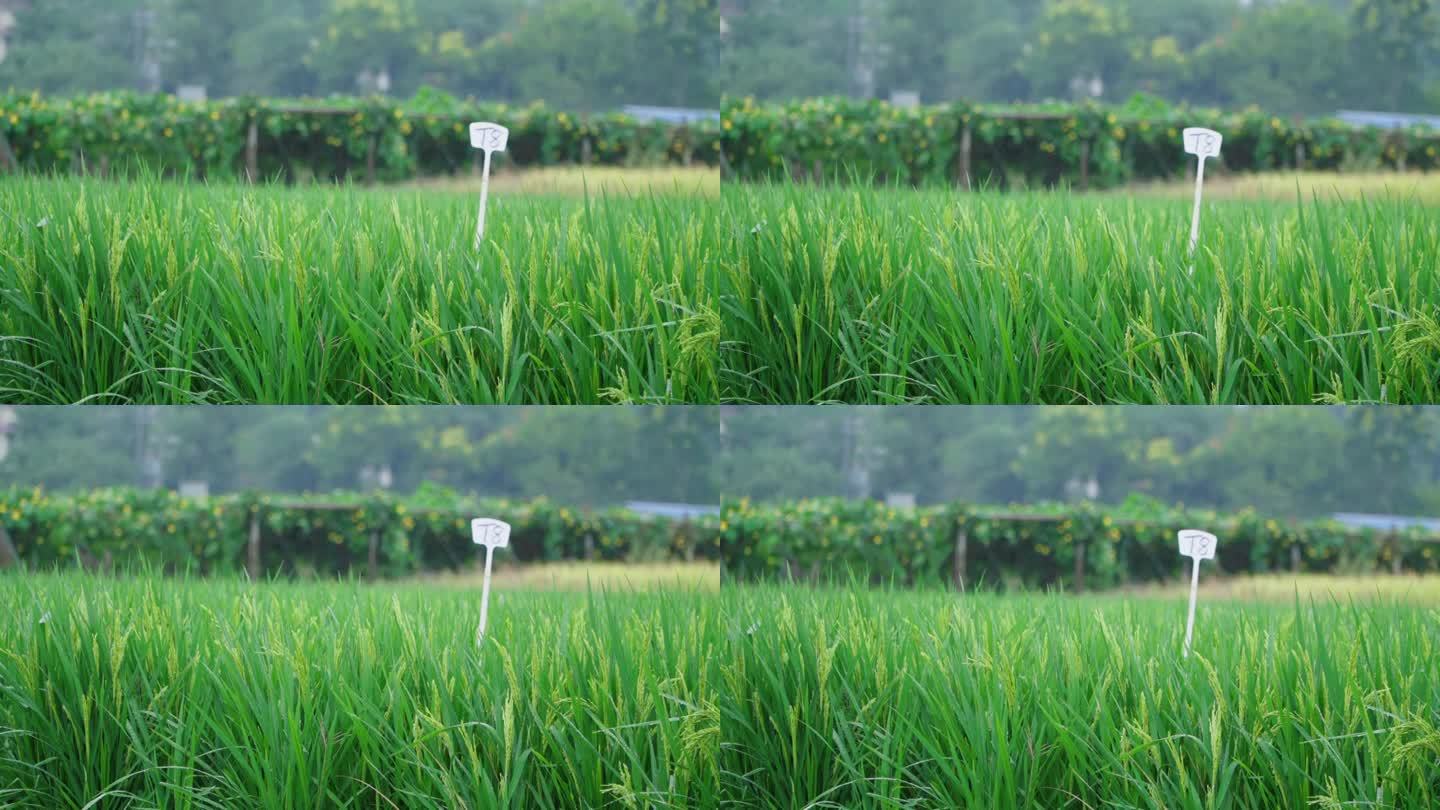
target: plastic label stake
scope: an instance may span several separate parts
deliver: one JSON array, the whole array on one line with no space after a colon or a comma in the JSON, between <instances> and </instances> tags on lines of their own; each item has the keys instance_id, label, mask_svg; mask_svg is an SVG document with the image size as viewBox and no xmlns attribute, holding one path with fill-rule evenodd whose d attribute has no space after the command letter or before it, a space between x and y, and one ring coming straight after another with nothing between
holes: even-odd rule
<instances>
[{"instance_id":1,"label":"plastic label stake","mask_svg":"<svg viewBox=\"0 0 1440 810\"><path fill-rule=\"evenodd\" d=\"M480 122L471 124L470 133L473 148L483 150L484 158L480 206L476 235L476 248L479 249L483 242L488 196L488 182L490 177L492 157L493 153L506 151L509 132L507 128L497 124L486 122Z\"/></svg>"},{"instance_id":2,"label":"plastic label stake","mask_svg":"<svg viewBox=\"0 0 1440 810\"><path fill-rule=\"evenodd\" d=\"M1218 541L1215 535L1196 530L1183 530L1178 533L1179 548L1181 555L1193 558L1190 597L1183 654L1187 659L1191 647L1198 594L1198 579L1201 560L1214 560Z\"/></svg>"},{"instance_id":3,"label":"plastic label stake","mask_svg":"<svg viewBox=\"0 0 1440 810\"><path fill-rule=\"evenodd\" d=\"M488 611L488 602L490 590L493 555L495 549L508 547L508 541L511 529L509 524L499 520L487 518L472 519L472 537L475 544L484 546L486 550L480 618L477 634L477 647L482 645L487 625Z\"/></svg>"},{"instance_id":4,"label":"plastic label stake","mask_svg":"<svg viewBox=\"0 0 1440 810\"><path fill-rule=\"evenodd\" d=\"M1198 165L1196 179L1195 198L1189 249L1192 258L1198 244L1205 166L1206 158L1219 157L1224 136L1212 130L1204 128L1186 128L1183 132L1184 151L1198 157Z\"/></svg>"}]
</instances>

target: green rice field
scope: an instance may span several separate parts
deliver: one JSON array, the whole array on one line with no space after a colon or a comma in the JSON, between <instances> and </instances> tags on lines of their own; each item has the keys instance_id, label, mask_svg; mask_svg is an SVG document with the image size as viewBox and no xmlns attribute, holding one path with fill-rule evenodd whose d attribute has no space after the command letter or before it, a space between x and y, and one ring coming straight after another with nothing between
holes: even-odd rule
<instances>
[{"instance_id":1,"label":"green rice field","mask_svg":"<svg viewBox=\"0 0 1440 810\"><path fill-rule=\"evenodd\" d=\"M958 596L952 593L726 587L723 610L735 641L723 666L721 775L728 792L744 793L748 808L1252 808L1420 808L1440 805L1440 611L1399 602L1297 597L1288 604L1201 601L1192 656L1182 658L1186 599L1127 600L1111 596Z\"/></svg>"},{"instance_id":2,"label":"green rice field","mask_svg":"<svg viewBox=\"0 0 1440 810\"><path fill-rule=\"evenodd\" d=\"M696 591L555 593L508 591L493 594L485 645L477 650L478 592L418 586L300 585L104 579L75 575L0 576L0 808L449 808L717 807L720 730L716 674L724 641L713 597Z\"/></svg>"},{"instance_id":3,"label":"green rice field","mask_svg":"<svg viewBox=\"0 0 1440 810\"><path fill-rule=\"evenodd\" d=\"M497 190L491 197L485 245L474 247L478 195L406 189L264 188L16 177L0 185L0 398L12 403L491 404L710 403L718 397L717 347L720 329L712 275L723 242L712 202L693 194L516 195Z\"/></svg>"},{"instance_id":4,"label":"green rice field","mask_svg":"<svg viewBox=\"0 0 1440 810\"><path fill-rule=\"evenodd\" d=\"M1008 194L881 188L727 184L721 192L727 235L737 246L723 257L721 273L721 400L735 403L1200 404L1434 403L1440 396L1440 216L1414 194L1299 196L1286 201L1217 201L1205 205L1200 248L1192 263L1188 253L1190 201L1045 192Z\"/></svg>"}]
</instances>

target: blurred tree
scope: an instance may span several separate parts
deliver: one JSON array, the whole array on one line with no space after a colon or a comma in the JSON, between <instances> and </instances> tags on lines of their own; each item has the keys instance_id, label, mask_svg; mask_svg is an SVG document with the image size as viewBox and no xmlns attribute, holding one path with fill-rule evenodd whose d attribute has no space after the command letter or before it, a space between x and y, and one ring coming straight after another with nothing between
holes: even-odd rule
<instances>
[{"instance_id":1,"label":"blurred tree","mask_svg":"<svg viewBox=\"0 0 1440 810\"><path fill-rule=\"evenodd\" d=\"M46 93L75 93L101 86L139 90L145 85L144 64L146 53L154 40L145 24L147 5L144 0L67 0L63 2L33 2L19 9L14 30L10 34L6 59L0 66L0 86L39 90Z\"/></svg>"},{"instance_id":2,"label":"blurred tree","mask_svg":"<svg viewBox=\"0 0 1440 810\"><path fill-rule=\"evenodd\" d=\"M875 39L880 56L877 94L884 97L894 90L920 90L923 100L1038 101L1088 94L1091 79L1100 79L1105 100L1120 102L1139 90L1177 102L1242 107L1256 104L1285 113L1325 114L1346 106L1423 111L1440 95L1440 37L1434 0L1276 0L1242 3L1231 0L876 0L883 12L856 16L865 0L732 0L724 45L726 91L775 99L824 94L858 94L847 56L857 18L868 26L862 36Z\"/></svg>"},{"instance_id":3,"label":"blurred tree","mask_svg":"<svg viewBox=\"0 0 1440 810\"><path fill-rule=\"evenodd\" d=\"M632 103L671 106L713 106L721 93L716 81L719 68L719 8L716 0L634 0L634 14L637 25L633 52L634 64L629 70L629 99Z\"/></svg>"},{"instance_id":4,"label":"blurred tree","mask_svg":"<svg viewBox=\"0 0 1440 810\"><path fill-rule=\"evenodd\" d=\"M947 47L945 65L947 80L945 94L946 99L967 99L1019 101L1032 97L1031 84L1023 69L1024 56L1028 46L1025 26L1011 13L1001 13L981 19L968 37L956 39Z\"/></svg>"},{"instance_id":5,"label":"blurred tree","mask_svg":"<svg viewBox=\"0 0 1440 810\"><path fill-rule=\"evenodd\" d=\"M855 0L745 0L734 5L740 12L727 19L729 32L723 45L722 71L724 92L734 96L752 95L765 98L786 98L852 93L852 81L848 73L847 52Z\"/></svg>"},{"instance_id":6,"label":"blurred tree","mask_svg":"<svg viewBox=\"0 0 1440 810\"><path fill-rule=\"evenodd\" d=\"M44 486L49 489L82 488L131 483L135 476L133 422L126 408L47 407L16 407L10 451L0 463L0 485Z\"/></svg>"},{"instance_id":7,"label":"blurred tree","mask_svg":"<svg viewBox=\"0 0 1440 810\"><path fill-rule=\"evenodd\" d=\"M497 47L497 65L503 65L517 97L542 100L554 108L586 110L609 109L627 102L635 75L632 70L638 25L619 0L554 0L522 14L511 36Z\"/></svg>"},{"instance_id":8,"label":"blurred tree","mask_svg":"<svg viewBox=\"0 0 1440 810\"><path fill-rule=\"evenodd\" d=\"M1376 486L1376 482L1398 479L1419 482L1434 474L1435 455L1440 449L1440 412L1433 408L1413 407L1367 408L1342 410L1345 435L1343 447L1344 473L1336 486L1347 502L1363 504L1364 509L1389 513L1409 513L1424 508L1423 490L1416 487L1394 487Z\"/></svg>"},{"instance_id":9,"label":"blurred tree","mask_svg":"<svg viewBox=\"0 0 1440 810\"><path fill-rule=\"evenodd\" d=\"M1333 7L1293 1L1259 9L1245 18L1230 33L1201 49L1196 60L1197 68L1218 90L1214 103L1235 107L1253 104L1280 114L1337 109L1344 101L1343 91L1350 69L1346 59L1347 35L1345 19Z\"/></svg>"},{"instance_id":10,"label":"blurred tree","mask_svg":"<svg viewBox=\"0 0 1440 810\"><path fill-rule=\"evenodd\" d=\"M1023 61L1024 71L1038 93L1055 98L1086 98L1091 96L1092 83L1102 91L1120 83L1131 63L1131 54L1127 37L1131 34L1128 12L1126 6L1105 3L1100 0L1051 0L1046 5L1037 26L1032 48Z\"/></svg>"},{"instance_id":11,"label":"blurred tree","mask_svg":"<svg viewBox=\"0 0 1440 810\"><path fill-rule=\"evenodd\" d=\"M328 85L346 92L405 91L412 88L425 38L415 0L331 0L330 6L322 21L322 32L311 54L311 65Z\"/></svg>"},{"instance_id":12,"label":"blurred tree","mask_svg":"<svg viewBox=\"0 0 1440 810\"><path fill-rule=\"evenodd\" d=\"M1391 110L1413 109L1424 102L1425 69L1434 55L1440 52L1440 11L1433 0L1353 0L1350 17L1352 34L1351 62L1355 69L1352 91L1354 97L1371 99L1370 106Z\"/></svg>"},{"instance_id":13,"label":"blurred tree","mask_svg":"<svg viewBox=\"0 0 1440 810\"><path fill-rule=\"evenodd\" d=\"M230 80L221 92L238 95L301 96L319 94L321 78L312 67L311 49L315 43L318 21L328 6L327 0L264 0L263 10L235 32L231 50ZM174 75L182 78L185 74L178 71Z\"/></svg>"}]
</instances>

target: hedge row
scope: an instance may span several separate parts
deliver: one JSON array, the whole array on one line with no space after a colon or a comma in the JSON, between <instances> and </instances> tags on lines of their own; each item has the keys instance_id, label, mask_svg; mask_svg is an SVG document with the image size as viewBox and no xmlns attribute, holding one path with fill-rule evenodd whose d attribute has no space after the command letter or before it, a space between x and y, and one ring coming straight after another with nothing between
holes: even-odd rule
<instances>
[{"instance_id":1,"label":"hedge row","mask_svg":"<svg viewBox=\"0 0 1440 810\"><path fill-rule=\"evenodd\" d=\"M722 111L723 169L730 178L754 180L788 176L800 179L847 179L853 175L878 181L917 184L963 184L962 144L966 130L970 132L969 174L972 184L1006 188L1023 180L1026 185L1116 186L1129 181L1172 178L1185 173L1192 160L1183 151L1181 130L1189 126L1208 126L1225 136L1220 170L1246 172L1299 168L1323 170L1357 167L1433 170L1440 167L1440 131L1418 128L1390 131L1355 127L1336 120L1289 121L1254 110L1236 113L1174 107L1141 115L1129 109L1089 104L999 107L962 103L904 108L877 101L824 98L765 105L748 98L725 100Z\"/></svg>"},{"instance_id":2,"label":"hedge row","mask_svg":"<svg viewBox=\"0 0 1440 810\"><path fill-rule=\"evenodd\" d=\"M71 98L49 98L34 94L0 94L0 134L11 150L10 162L27 172L140 171L204 178L237 178L247 176L247 143L253 121L258 136L255 166L260 178L397 180L470 171L479 153L470 146L468 123L491 119L511 129L508 151L497 160L528 167L587 162L601 165L718 163L720 129L714 122L684 126L642 123L624 114L580 116L547 109L542 104L520 107L460 100L430 91L407 101L345 97L297 101L240 98L200 103L179 102L174 96L108 93ZM0 171L6 168L5 146L0 143ZM373 159L374 177L367 176Z\"/></svg>"},{"instance_id":3,"label":"hedge row","mask_svg":"<svg viewBox=\"0 0 1440 810\"><path fill-rule=\"evenodd\" d=\"M1086 505L1039 504L1001 509L954 504L905 510L869 501L815 500L760 506L744 500L726 505L720 526L722 559L726 575L744 579L785 577L890 580L912 583L954 581L958 539L963 533L965 556L961 566L966 584L1045 586L1075 583L1077 549L1084 548L1084 584L1092 588L1167 580L1186 570L1178 551L1176 533L1183 529L1209 530L1220 538L1216 563L1222 573L1258 573L1298 568L1311 572L1377 570L1440 571L1440 546L1433 537L1414 530L1397 534L1351 529L1332 521L1297 522L1268 519L1249 511L1226 515L1138 501L1106 510Z\"/></svg>"},{"instance_id":4,"label":"hedge row","mask_svg":"<svg viewBox=\"0 0 1440 810\"><path fill-rule=\"evenodd\" d=\"M205 573L242 570L246 565L252 521L258 521L263 575L341 575L367 572L372 536L377 541L377 575L394 576L425 570L454 570L471 564L476 554L468 524L472 517L496 517L513 524L510 545L503 557L524 562L588 558L614 560L636 557L714 559L718 554L716 518L685 522L649 518L620 508L584 512L540 500L471 499L448 495L404 498L353 493L298 497L251 494L191 499L168 491L109 489L59 495L36 490L0 490L0 521L24 563L38 568L77 562L125 567L140 565Z\"/></svg>"}]
</instances>

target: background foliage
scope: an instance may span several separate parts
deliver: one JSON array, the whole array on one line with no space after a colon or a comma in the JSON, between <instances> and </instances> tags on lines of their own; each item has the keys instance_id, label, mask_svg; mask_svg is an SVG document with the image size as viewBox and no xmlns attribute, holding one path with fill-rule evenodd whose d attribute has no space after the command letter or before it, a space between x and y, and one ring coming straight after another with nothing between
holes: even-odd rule
<instances>
[{"instance_id":1,"label":"background foliage","mask_svg":"<svg viewBox=\"0 0 1440 810\"><path fill-rule=\"evenodd\" d=\"M1133 494L1228 514L1248 510L1280 518L1320 519L1341 511L1436 516L1440 506L1440 407L1065 407L1029 406L792 408L756 406L722 407L721 490L726 498L747 497L756 502L842 497L854 500L883 499L893 493L909 493L922 505L1029 503L1090 500L1116 508Z\"/></svg>"},{"instance_id":2,"label":"background foliage","mask_svg":"<svg viewBox=\"0 0 1440 810\"><path fill-rule=\"evenodd\" d=\"M930 583L951 579L958 531L967 535L967 584L985 587L1070 585L1078 545L1085 545L1086 586L1106 586L1171 579L1184 567L1176 551L1176 532L1183 529L1212 530L1220 539L1217 562L1220 571L1231 574L1291 570L1291 547L1301 548L1301 570L1323 572L1389 569L1398 553L1404 571L1440 571L1440 544L1419 530L1405 530L1392 543L1386 533L1351 530L1331 521L1279 521L1248 510L1229 514L1167 506L1151 499L1136 498L1116 507L1046 503L998 508L955 503L907 510L872 501L821 499L758 505L743 499L727 503L721 525L724 569L729 576L745 579L791 576Z\"/></svg>"},{"instance_id":3,"label":"background foliage","mask_svg":"<svg viewBox=\"0 0 1440 810\"><path fill-rule=\"evenodd\" d=\"M558 109L602 111L628 103L713 108L717 100L718 10L713 0L252 0L47 0L20 4L7 55L0 63L0 88L70 94L100 90L172 91L183 85L205 86L210 98L245 96L315 96L386 91L406 96L427 85L488 100L527 103L539 99Z\"/></svg>"},{"instance_id":4,"label":"background foliage","mask_svg":"<svg viewBox=\"0 0 1440 810\"><path fill-rule=\"evenodd\" d=\"M963 182L959 148L965 128L972 130L971 183L993 187L1082 182L1082 155L1088 184L1101 187L1182 175L1194 162L1184 154L1180 133L1187 126L1206 126L1226 137L1221 158L1208 164L1219 171L1248 172L1300 168L1326 170L1384 167L1429 170L1440 168L1440 132L1420 127L1389 131L1356 127L1337 121L1288 119L1254 108L1241 112L1171 107L1154 99L1138 98L1123 106L1053 104L1012 107L959 102L912 108L898 108L885 102L832 97L764 104L748 98L729 98L723 103L722 144L727 174L746 180L788 176L813 179L847 179L853 175L882 182L944 185Z\"/></svg>"},{"instance_id":5,"label":"background foliage","mask_svg":"<svg viewBox=\"0 0 1440 810\"><path fill-rule=\"evenodd\" d=\"M723 11L723 92L772 100L834 95L888 99L896 91L915 91L926 104L965 99L1005 103L1091 98L1114 104L1142 92L1196 105L1241 108L1252 104L1285 116L1330 114L1339 109L1432 113L1440 103L1440 5L1431 0L1031 0L728 0Z\"/></svg>"},{"instance_id":6,"label":"background foliage","mask_svg":"<svg viewBox=\"0 0 1440 810\"><path fill-rule=\"evenodd\" d=\"M704 407L567 408L563 407L210 407L36 407L15 408L14 433L0 465L0 486L61 492L110 487L175 488L186 482L205 482L212 494L255 492L299 494L374 489L376 470L388 470L390 491L401 496L432 486L521 501L542 497L577 507L606 508L637 500L714 504L719 501L716 473L717 413Z\"/></svg>"},{"instance_id":7,"label":"background foliage","mask_svg":"<svg viewBox=\"0 0 1440 810\"><path fill-rule=\"evenodd\" d=\"M468 523L474 517L495 517L513 524L509 550L500 558L522 561L715 558L715 518L705 517L692 523L649 518L621 508L583 510L559 505L542 498L528 501L463 497L436 488L405 497L348 492L302 497L253 493L207 498L189 498L163 490L101 489L72 494L50 494L39 488L0 490L0 520L24 562L38 568L107 560L122 569L144 565L169 571L234 572L244 567L252 515L261 522L262 568L266 575L341 576L365 573L371 534L379 532L379 573L390 576L467 567L477 558Z\"/></svg>"},{"instance_id":8,"label":"background foliage","mask_svg":"<svg viewBox=\"0 0 1440 810\"><path fill-rule=\"evenodd\" d=\"M687 125L646 124L621 113L579 114L553 110L539 103L519 107L457 98L429 89L404 102L383 97L286 100L245 97L205 103L182 102L171 96L120 92L53 98L34 93L0 94L0 135L8 142L21 169L34 172L146 171L201 178L244 177L247 139L252 121L258 123L258 171L261 178L395 181L422 175L455 174L473 169L480 152L471 148L467 125L476 120L495 120L512 129L508 149L496 162L529 167L587 162L602 165L657 164L717 164L719 152L719 127L710 121ZM368 174L373 151L375 174Z\"/></svg>"}]
</instances>

